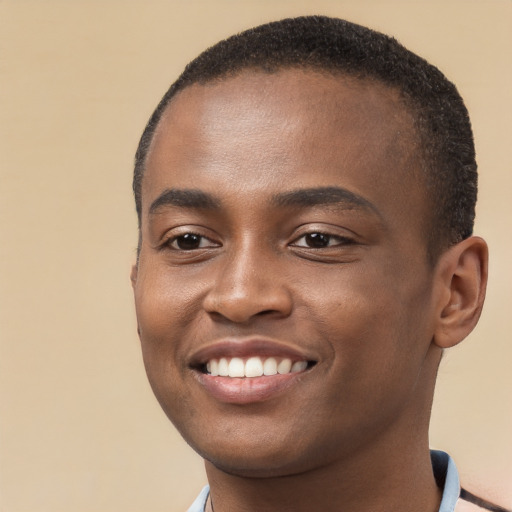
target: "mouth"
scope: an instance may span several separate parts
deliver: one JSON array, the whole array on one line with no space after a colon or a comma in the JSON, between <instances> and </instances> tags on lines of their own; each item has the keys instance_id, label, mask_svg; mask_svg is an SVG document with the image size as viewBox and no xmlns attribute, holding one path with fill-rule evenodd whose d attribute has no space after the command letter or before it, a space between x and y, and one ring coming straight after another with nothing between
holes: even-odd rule
<instances>
[{"instance_id":1,"label":"mouth","mask_svg":"<svg viewBox=\"0 0 512 512\"><path fill-rule=\"evenodd\" d=\"M199 382L208 394L219 401L226 403L246 404L254 402L261 402L274 397L290 387L295 382L300 382L311 369L317 364L316 360L296 349L277 343L258 340L247 341L230 341L218 343L201 350L193 359L191 366Z\"/></svg>"}]
</instances>

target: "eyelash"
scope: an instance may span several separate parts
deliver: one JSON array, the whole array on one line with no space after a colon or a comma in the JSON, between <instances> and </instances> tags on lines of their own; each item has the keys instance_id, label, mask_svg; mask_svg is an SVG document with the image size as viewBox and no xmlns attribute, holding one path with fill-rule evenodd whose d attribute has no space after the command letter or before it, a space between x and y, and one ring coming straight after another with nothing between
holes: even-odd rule
<instances>
[{"instance_id":1,"label":"eyelash","mask_svg":"<svg viewBox=\"0 0 512 512\"><path fill-rule=\"evenodd\" d=\"M204 249L214 247L219 247L219 244L204 236L197 233L191 232L186 232L174 236L165 241L164 247L169 248L173 250L180 251L191 251L200 249ZM188 236L191 240L194 238L199 239L199 247L187 248L179 247L180 241L186 243ZM207 245L202 245L203 243L207 243Z\"/></svg>"},{"instance_id":2,"label":"eyelash","mask_svg":"<svg viewBox=\"0 0 512 512\"><path fill-rule=\"evenodd\" d=\"M353 244L356 242L351 238L327 233L320 231L313 231L304 234L294 240L289 246L295 247L318 250ZM164 246L173 250L188 252L201 249L205 249L215 247L220 247L221 244L215 242L207 237L197 233L191 232L186 232L169 238L164 244ZM200 244L196 247L188 247L179 246L180 242L187 244L187 239L194 244L194 242ZM304 244L298 243L304 238ZM309 243L306 241L309 236ZM336 242L331 244L332 240Z\"/></svg>"},{"instance_id":3,"label":"eyelash","mask_svg":"<svg viewBox=\"0 0 512 512\"><path fill-rule=\"evenodd\" d=\"M320 231L311 231L313 232L306 233L297 238L291 245L295 247L299 247L319 250L320 249L326 249L338 246L343 246L348 245L356 243L352 238L336 235L331 234ZM310 245L301 245L297 243L302 239L307 239L305 238L310 237L310 242L314 242L317 241L321 242L326 241L328 245L319 245L315 247ZM337 242L333 244L329 243L333 240Z\"/></svg>"}]
</instances>

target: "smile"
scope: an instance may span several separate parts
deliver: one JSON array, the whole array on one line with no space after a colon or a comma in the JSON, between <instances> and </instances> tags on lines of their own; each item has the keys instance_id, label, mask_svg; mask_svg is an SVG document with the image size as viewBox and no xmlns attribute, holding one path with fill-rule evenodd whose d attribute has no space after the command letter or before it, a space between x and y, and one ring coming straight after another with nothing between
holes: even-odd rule
<instances>
[{"instance_id":1,"label":"smile","mask_svg":"<svg viewBox=\"0 0 512 512\"><path fill-rule=\"evenodd\" d=\"M291 373L297 373L305 371L308 367L308 361L301 360L297 361L293 361L289 358L263 357L253 356L248 358L242 358L238 357L214 359L209 360L205 366L206 373L212 376L217 376L233 378L255 378L265 376L283 375Z\"/></svg>"},{"instance_id":2,"label":"smile","mask_svg":"<svg viewBox=\"0 0 512 512\"><path fill-rule=\"evenodd\" d=\"M260 403L281 396L286 390L302 381L318 363L316 355L294 346L276 340L254 338L222 340L203 347L191 356L189 364L198 383L209 396L219 402L235 404L243 404Z\"/></svg>"}]
</instances>

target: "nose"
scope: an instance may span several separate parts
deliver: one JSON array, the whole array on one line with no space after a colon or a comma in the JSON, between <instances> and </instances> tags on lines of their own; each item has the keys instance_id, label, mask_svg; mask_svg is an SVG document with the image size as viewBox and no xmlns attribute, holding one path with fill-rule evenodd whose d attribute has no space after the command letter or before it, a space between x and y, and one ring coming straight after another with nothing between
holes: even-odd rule
<instances>
[{"instance_id":1,"label":"nose","mask_svg":"<svg viewBox=\"0 0 512 512\"><path fill-rule=\"evenodd\" d=\"M215 282L209 290L204 299L203 307L211 315L224 318L234 323L246 323L257 317L265 316L279 318L287 317L291 312L293 307L292 296L279 264L279 256L266 254L246 246L246 249L225 255L216 276Z\"/></svg>"}]
</instances>

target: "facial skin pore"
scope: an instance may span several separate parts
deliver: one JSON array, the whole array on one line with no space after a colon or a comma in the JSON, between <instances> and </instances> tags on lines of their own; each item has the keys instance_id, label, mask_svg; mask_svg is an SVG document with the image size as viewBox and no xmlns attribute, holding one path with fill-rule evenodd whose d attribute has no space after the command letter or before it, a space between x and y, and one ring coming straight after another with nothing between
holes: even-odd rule
<instances>
[{"instance_id":1,"label":"facial skin pore","mask_svg":"<svg viewBox=\"0 0 512 512\"><path fill-rule=\"evenodd\" d=\"M440 503L428 456L428 425L436 372L443 349L460 341L478 321L486 275L486 243L474 237L446 251L434 267L429 260L425 234L428 229L429 207L422 186L422 165L412 119L396 91L374 83L308 71L288 70L273 74L251 71L211 84L189 86L174 98L159 124L148 155L142 189L141 255L132 275L143 356L150 383L162 407L189 444L205 458L215 511L332 510L354 510L436 511ZM212 377L206 374L206 364L213 359L254 357L303 361L306 368L289 375L249 378Z\"/></svg>"}]
</instances>

